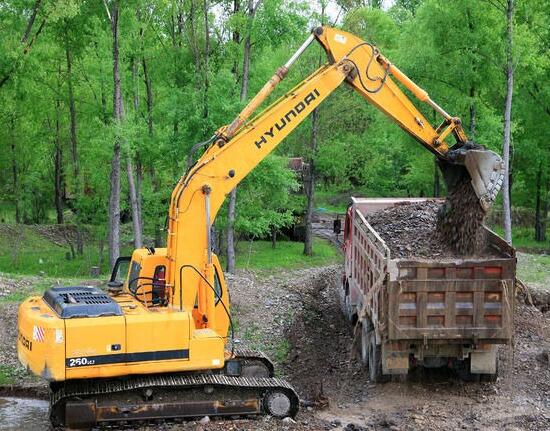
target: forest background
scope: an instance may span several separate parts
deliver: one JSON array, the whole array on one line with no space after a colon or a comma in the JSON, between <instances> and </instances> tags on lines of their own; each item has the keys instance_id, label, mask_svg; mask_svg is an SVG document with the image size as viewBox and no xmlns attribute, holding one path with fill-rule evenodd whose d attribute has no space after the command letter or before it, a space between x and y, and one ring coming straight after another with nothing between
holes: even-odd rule
<instances>
[{"instance_id":1,"label":"forest background","mask_svg":"<svg viewBox=\"0 0 550 431\"><path fill-rule=\"evenodd\" d=\"M517 245L544 251L550 248L547 227L550 198L550 0L424 0L368 1L342 0L331 2L268 0L3 0L0 4L0 212L3 233L15 225L72 225L74 234L65 238L70 248L65 257L73 261L86 254L86 261L105 272L120 253L143 244L161 246L166 242L164 228L171 190L186 169L191 146L210 137L221 126L229 123L255 93L319 23L341 27L374 44L448 112L460 117L470 138L501 154L509 161L508 193L502 192L491 218L493 227ZM216 222L216 246L224 256L230 271L234 269L234 244L239 241L284 236L294 224L311 221L312 210L343 212L350 196L443 196L446 192L431 155L373 107L343 85L232 193ZM325 55L312 45L272 96L274 101L316 69ZM14 265L25 237L9 234L7 266ZM310 168L300 179L288 166L289 157L303 157ZM305 254L315 253L307 228ZM433 124L442 120L417 103Z\"/></svg>"}]
</instances>

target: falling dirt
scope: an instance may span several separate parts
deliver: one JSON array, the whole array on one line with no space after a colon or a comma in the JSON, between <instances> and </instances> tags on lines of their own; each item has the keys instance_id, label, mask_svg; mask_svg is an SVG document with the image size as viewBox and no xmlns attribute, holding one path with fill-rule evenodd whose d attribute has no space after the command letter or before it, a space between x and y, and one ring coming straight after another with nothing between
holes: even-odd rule
<instances>
[{"instance_id":1,"label":"falling dirt","mask_svg":"<svg viewBox=\"0 0 550 431\"><path fill-rule=\"evenodd\" d=\"M440 212L437 227L438 235L444 243L448 245L458 253L464 255L479 255L485 247L486 239L485 231L483 227L483 222L486 215L480 204L477 196L471 184L471 180L469 176L464 175L455 183L453 187L448 187L448 192L446 200Z\"/></svg>"}]
</instances>

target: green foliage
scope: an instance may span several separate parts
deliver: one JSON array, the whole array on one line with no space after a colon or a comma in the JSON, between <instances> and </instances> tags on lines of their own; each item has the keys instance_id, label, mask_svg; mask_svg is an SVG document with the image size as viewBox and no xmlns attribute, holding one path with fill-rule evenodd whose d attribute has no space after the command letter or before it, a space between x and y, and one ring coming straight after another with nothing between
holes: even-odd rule
<instances>
[{"instance_id":1,"label":"green foliage","mask_svg":"<svg viewBox=\"0 0 550 431\"><path fill-rule=\"evenodd\" d=\"M267 235L273 229L277 230L290 225L294 219L292 212L292 193L299 188L294 173L287 168L287 160L281 157L269 156L244 181L238 192L237 217L235 224L236 231L253 238L260 238Z\"/></svg>"},{"instance_id":2,"label":"green foliage","mask_svg":"<svg viewBox=\"0 0 550 431\"><path fill-rule=\"evenodd\" d=\"M144 231L150 239L164 224L172 187L185 170L188 152L194 143L203 141L221 126L230 122L244 105L240 98L245 38L251 37L250 99L320 20L307 1L262 0L253 20L248 15L247 2L238 1L239 12L233 13L235 2L220 2L210 8L207 54L203 3L134 0L120 3L120 64L125 120L119 125L112 122L112 34L104 3L71 0L5 0L0 7L0 157L0 217L7 222L44 223L55 222L55 143L60 144L63 211L66 222L98 226L98 238L106 236L110 165L115 138L121 139L124 159L127 153L140 168ZM496 2L469 0L398 0L393 2L342 0L341 26L376 45L395 64L431 95L449 113L461 117L470 138L497 151L501 149L505 79L505 15ZM315 157L317 184L324 189L317 206L342 210L344 199L332 205L328 195L407 196L432 195L434 187L434 158L377 110L347 88L340 88L320 107L318 154L310 153L311 125L307 120L239 188L237 229L242 237L262 238L292 222L292 214L302 212L304 198L296 196L297 181L286 168L286 157ZM550 193L550 87L546 84L550 78L550 0L516 0L514 35L515 88L513 114L512 203L535 210L538 194L542 208ZM272 102L313 72L325 54L313 46L304 54L268 102ZM70 131L69 80L72 84L76 111L77 154L79 177L75 177ZM98 258L92 249L71 263L75 272ZM126 172L122 172L122 212L126 219L129 210ZM428 120L436 126L442 119L413 98ZM218 216L217 227L225 227L226 208ZM33 25L29 27L34 6L39 4ZM149 108L146 79L152 84ZM69 75L67 53L72 58L72 71Z\"/></svg>"}]
</instances>

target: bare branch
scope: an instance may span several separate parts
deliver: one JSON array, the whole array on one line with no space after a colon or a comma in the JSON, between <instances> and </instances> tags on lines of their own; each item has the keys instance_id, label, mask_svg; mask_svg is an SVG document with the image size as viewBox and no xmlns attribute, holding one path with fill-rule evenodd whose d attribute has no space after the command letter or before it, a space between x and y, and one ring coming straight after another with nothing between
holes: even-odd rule
<instances>
[{"instance_id":1,"label":"bare branch","mask_svg":"<svg viewBox=\"0 0 550 431\"><path fill-rule=\"evenodd\" d=\"M112 19L107 2L107 0L103 0L103 3L105 7L106 13L110 22L112 22Z\"/></svg>"},{"instance_id":2,"label":"bare branch","mask_svg":"<svg viewBox=\"0 0 550 431\"><path fill-rule=\"evenodd\" d=\"M37 15L41 5L42 0L36 0L35 4L34 4L32 13L27 25L25 32L22 38L21 39L21 43L26 43L30 34Z\"/></svg>"},{"instance_id":3,"label":"bare branch","mask_svg":"<svg viewBox=\"0 0 550 431\"><path fill-rule=\"evenodd\" d=\"M499 2L499 0L483 0L488 3L495 8L504 12L506 11L506 6Z\"/></svg>"}]
</instances>

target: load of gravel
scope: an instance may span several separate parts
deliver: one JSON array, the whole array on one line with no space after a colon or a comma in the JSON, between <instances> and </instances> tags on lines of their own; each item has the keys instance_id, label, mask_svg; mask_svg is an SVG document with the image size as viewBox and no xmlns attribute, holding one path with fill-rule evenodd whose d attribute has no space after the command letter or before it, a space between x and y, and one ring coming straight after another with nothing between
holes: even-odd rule
<instances>
[{"instance_id":1,"label":"load of gravel","mask_svg":"<svg viewBox=\"0 0 550 431\"><path fill-rule=\"evenodd\" d=\"M472 228L464 229L458 227L454 230L449 228L449 221L441 222L438 214L445 210L440 209L441 204L434 200L429 200L419 203L402 203L368 214L366 218L371 225L379 234L389 248L393 257L398 258L448 258L470 256L488 257L494 254L486 245L484 237L473 242L477 245L472 251L470 242L466 240L461 242L456 240L449 240L441 231L442 226L458 235L462 232L466 235L472 235ZM481 225L473 234L482 235L484 230ZM459 220L454 212L452 220ZM463 219L460 223L470 226Z\"/></svg>"}]
</instances>

